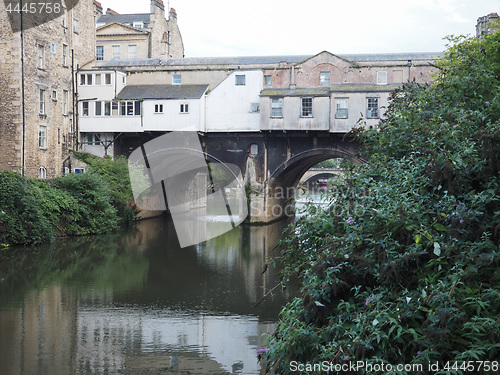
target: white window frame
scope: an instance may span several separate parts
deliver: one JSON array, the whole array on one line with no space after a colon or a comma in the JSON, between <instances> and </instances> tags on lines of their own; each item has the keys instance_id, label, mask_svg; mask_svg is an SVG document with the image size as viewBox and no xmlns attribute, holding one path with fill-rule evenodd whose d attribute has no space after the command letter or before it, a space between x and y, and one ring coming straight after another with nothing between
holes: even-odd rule
<instances>
[{"instance_id":1,"label":"white window frame","mask_svg":"<svg viewBox=\"0 0 500 375\"><path fill-rule=\"evenodd\" d=\"M57 91L54 89L53 88L51 98L53 101L57 101Z\"/></svg>"},{"instance_id":2,"label":"white window frame","mask_svg":"<svg viewBox=\"0 0 500 375\"><path fill-rule=\"evenodd\" d=\"M282 118L283 116L283 97L278 97L280 98L271 98L271 116L269 117L276 118Z\"/></svg>"},{"instance_id":3,"label":"white window frame","mask_svg":"<svg viewBox=\"0 0 500 375\"><path fill-rule=\"evenodd\" d=\"M366 117L369 119L375 119L380 118L379 103L379 98L377 97L369 97L371 98L367 98L367 113Z\"/></svg>"},{"instance_id":4,"label":"white window frame","mask_svg":"<svg viewBox=\"0 0 500 375\"><path fill-rule=\"evenodd\" d=\"M348 105L349 99L347 98L335 98L335 118L338 119L348 119L348 109L349 103Z\"/></svg>"},{"instance_id":5,"label":"white window frame","mask_svg":"<svg viewBox=\"0 0 500 375\"><path fill-rule=\"evenodd\" d=\"M62 22L62 26L65 28L67 28L67 11L65 7L63 7Z\"/></svg>"},{"instance_id":6,"label":"white window frame","mask_svg":"<svg viewBox=\"0 0 500 375\"><path fill-rule=\"evenodd\" d=\"M308 118L314 117L313 116L313 97L302 97L301 100L301 117Z\"/></svg>"},{"instance_id":7,"label":"white window frame","mask_svg":"<svg viewBox=\"0 0 500 375\"><path fill-rule=\"evenodd\" d=\"M388 81L387 78L387 71L377 71L377 85L387 85Z\"/></svg>"},{"instance_id":8,"label":"white window frame","mask_svg":"<svg viewBox=\"0 0 500 375\"><path fill-rule=\"evenodd\" d=\"M133 26L134 28L138 28L140 29L144 28L144 23L142 22L133 22Z\"/></svg>"},{"instance_id":9,"label":"white window frame","mask_svg":"<svg viewBox=\"0 0 500 375\"><path fill-rule=\"evenodd\" d=\"M62 110L63 115L67 115L68 113L68 107L69 91L67 90L63 90L62 105Z\"/></svg>"},{"instance_id":10,"label":"white window frame","mask_svg":"<svg viewBox=\"0 0 500 375\"><path fill-rule=\"evenodd\" d=\"M154 105L154 113L157 114L162 114L163 112L163 104L159 103L155 104Z\"/></svg>"},{"instance_id":11,"label":"white window frame","mask_svg":"<svg viewBox=\"0 0 500 375\"><path fill-rule=\"evenodd\" d=\"M64 44L62 46L62 62L63 66L67 66L68 65L67 62L68 49L68 45Z\"/></svg>"},{"instance_id":12,"label":"white window frame","mask_svg":"<svg viewBox=\"0 0 500 375\"><path fill-rule=\"evenodd\" d=\"M44 125L40 125L39 128L39 148L42 149L46 149L47 147L47 126Z\"/></svg>"},{"instance_id":13,"label":"white window frame","mask_svg":"<svg viewBox=\"0 0 500 375\"><path fill-rule=\"evenodd\" d=\"M96 46L96 60L99 61L103 61L104 59L104 46L100 45L98 46Z\"/></svg>"},{"instance_id":14,"label":"white window frame","mask_svg":"<svg viewBox=\"0 0 500 375\"><path fill-rule=\"evenodd\" d=\"M90 102L88 101L82 101L82 117L89 117L90 113Z\"/></svg>"},{"instance_id":15,"label":"white window frame","mask_svg":"<svg viewBox=\"0 0 500 375\"><path fill-rule=\"evenodd\" d=\"M43 45L41 44L37 44L37 67L40 69L44 69L45 63L45 49Z\"/></svg>"},{"instance_id":16,"label":"white window frame","mask_svg":"<svg viewBox=\"0 0 500 375\"><path fill-rule=\"evenodd\" d=\"M46 179L47 173L46 168L44 166L40 166L39 169L38 178L41 179Z\"/></svg>"},{"instance_id":17,"label":"white window frame","mask_svg":"<svg viewBox=\"0 0 500 375\"><path fill-rule=\"evenodd\" d=\"M179 112L182 114L188 114L189 112L189 103L181 103L179 108Z\"/></svg>"},{"instance_id":18,"label":"white window frame","mask_svg":"<svg viewBox=\"0 0 500 375\"><path fill-rule=\"evenodd\" d=\"M112 78L110 77L112 77L111 73L105 73L105 77L104 84L107 85L111 85L112 83Z\"/></svg>"},{"instance_id":19,"label":"white window frame","mask_svg":"<svg viewBox=\"0 0 500 375\"><path fill-rule=\"evenodd\" d=\"M320 86L330 86L331 79L331 75L330 71L322 71L324 72L320 72Z\"/></svg>"},{"instance_id":20,"label":"white window frame","mask_svg":"<svg viewBox=\"0 0 500 375\"><path fill-rule=\"evenodd\" d=\"M172 75L172 84L175 85L181 85L182 81L182 76L177 74L173 74L175 75Z\"/></svg>"},{"instance_id":21,"label":"white window frame","mask_svg":"<svg viewBox=\"0 0 500 375\"><path fill-rule=\"evenodd\" d=\"M46 114L45 97L45 92L46 90L42 88L40 88L39 91L39 114L42 115Z\"/></svg>"},{"instance_id":22,"label":"white window frame","mask_svg":"<svg viewBox=\"0 0 500 375\"><path fill-rule=\"evenodd\" d=\"M115 59L120 59L121 57L121 52L120 45L113 45L112 48L112 58Z\"/></svg>"},{"instance_id":23,"label":"white window frame","mask_svg":"<svg viewBox=\"0 0 500 375\"><path fill-rule=\"evenodd\" d=\"M129 59L133 59L137 58L137 45L128 45L128 57Z\"/></svg>"},{"instance_id":24,"label":"white window frame","mask_svg":"<svg viewBox=\"0 0 500 375\"><path fill-rule=\"evenodd\" d=\"M78 20L74 19L73 20L73 32L77 34L78 34Z\"/></svg>"}]
</instances>

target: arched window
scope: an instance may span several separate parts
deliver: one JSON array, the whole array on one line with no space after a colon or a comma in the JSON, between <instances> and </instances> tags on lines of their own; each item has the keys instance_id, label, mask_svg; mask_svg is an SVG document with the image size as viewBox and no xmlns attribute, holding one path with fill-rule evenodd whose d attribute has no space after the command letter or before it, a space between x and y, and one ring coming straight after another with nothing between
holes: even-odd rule
<instances>
[{"instance_id":1,"label":"arched window","mask_svg":"<svg viewBox=\"0 0 500 375\"><path fill-rule=\"evenodd\" d=\"M39 171L38 178L42 179L46 179L46 168L42 166L39 169Z\"/></svg>"}]
</instances>

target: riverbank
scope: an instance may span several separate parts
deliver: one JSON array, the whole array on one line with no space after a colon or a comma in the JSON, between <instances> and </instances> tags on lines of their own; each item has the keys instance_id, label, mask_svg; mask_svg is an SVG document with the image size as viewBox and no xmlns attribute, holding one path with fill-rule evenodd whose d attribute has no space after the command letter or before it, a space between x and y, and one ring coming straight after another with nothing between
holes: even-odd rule
<instances>
[{"instance_id":1,"label":"riverbank","mask_svg":"<svg viewBox=\"0 0 500 375\"><path fill-rule=\"evenodd\" d=\"M79 174L74 173L48 180L26 178L15 172L0 169L0 248L4 249L14 245L32 245L52 242L58 237L76 236L92 234L102 234L116 229L121 226L132 222L137 212L133 203L126 158L118 158L114 160L108 158L98 158L88 154L75 153L75 157L88 164L88 172Z\"/></svg>"}]
</instances>

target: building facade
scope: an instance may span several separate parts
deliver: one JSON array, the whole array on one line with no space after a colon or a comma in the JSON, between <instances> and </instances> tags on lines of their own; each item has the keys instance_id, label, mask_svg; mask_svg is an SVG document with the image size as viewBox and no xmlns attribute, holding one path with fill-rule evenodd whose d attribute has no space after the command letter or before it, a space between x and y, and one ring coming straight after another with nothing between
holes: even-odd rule
<instances>
[{"instance_id":1,"label":"building facade","mask_svg":"<svg viewBox=\"0 0 500 375\"><path fill-rule=\"evenodd\" d=\"M102 14L102 6L100 10L100 15L97 21L96 40L96 60L101 63L112 59L177 58L184 58L184 48L181 35L177 23L177 15L175 9L171 8L166 19L165 8L162 0L151 0L150 13L130 14L120 14L108 8L106 14Z\"/></svg>"},{"instance_id":2,"label":"building facade","mask_svg":"<svg viewBox=\"0 0 500 375\"><path fill-rule=\"evenodd\" d=\"M76 147L77 139L76 118L73 74L77 68L92 61L95 48L95 29L96 15L93 0L81 0L74 7L68 6L63 1L58 13L37 26L33 26L26 14L21 18L22 12L8 11L2 1L0 5L0 49L2 53L0 60L1 107L0 112L0 167L21 172L27 176L44 178L60 175L68 166L68 150Z\"/></svg>"}]
</instances>

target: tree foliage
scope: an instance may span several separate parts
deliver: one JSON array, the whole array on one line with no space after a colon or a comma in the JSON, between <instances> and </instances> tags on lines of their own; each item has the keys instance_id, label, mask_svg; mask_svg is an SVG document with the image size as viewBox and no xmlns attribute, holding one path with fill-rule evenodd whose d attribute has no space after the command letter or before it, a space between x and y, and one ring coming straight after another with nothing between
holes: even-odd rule
<instances>
[{"instance_id":1,"label":"tree foliage","mask_svg":"<svg viewBox=\"0 0 500 375\"><path fill-rule=\"evenodd\" d=\"M431 85L409 84L393 93L385 118L376 128L356 130L356 134L363 143L369 160L366 164L348 167L344 181L337 180L332 189L331 203L327 209L311 208L308 214L296 223L281 255L284 279L297 273L302 285L302 295L283 308L275 334L269 338L269 349L263 355L274 372L282 374L291 373L289 362L314 363L325 361L338 364L360 361L382 364L425 364L439 362L443 373L467 373L463 368L442 370L448 361L496 361L500 356L500 104L500 33L497 29L483 39L461 37L451 38L446 52L437 65L439 72Z\"/></svg>"}]
</instances>

